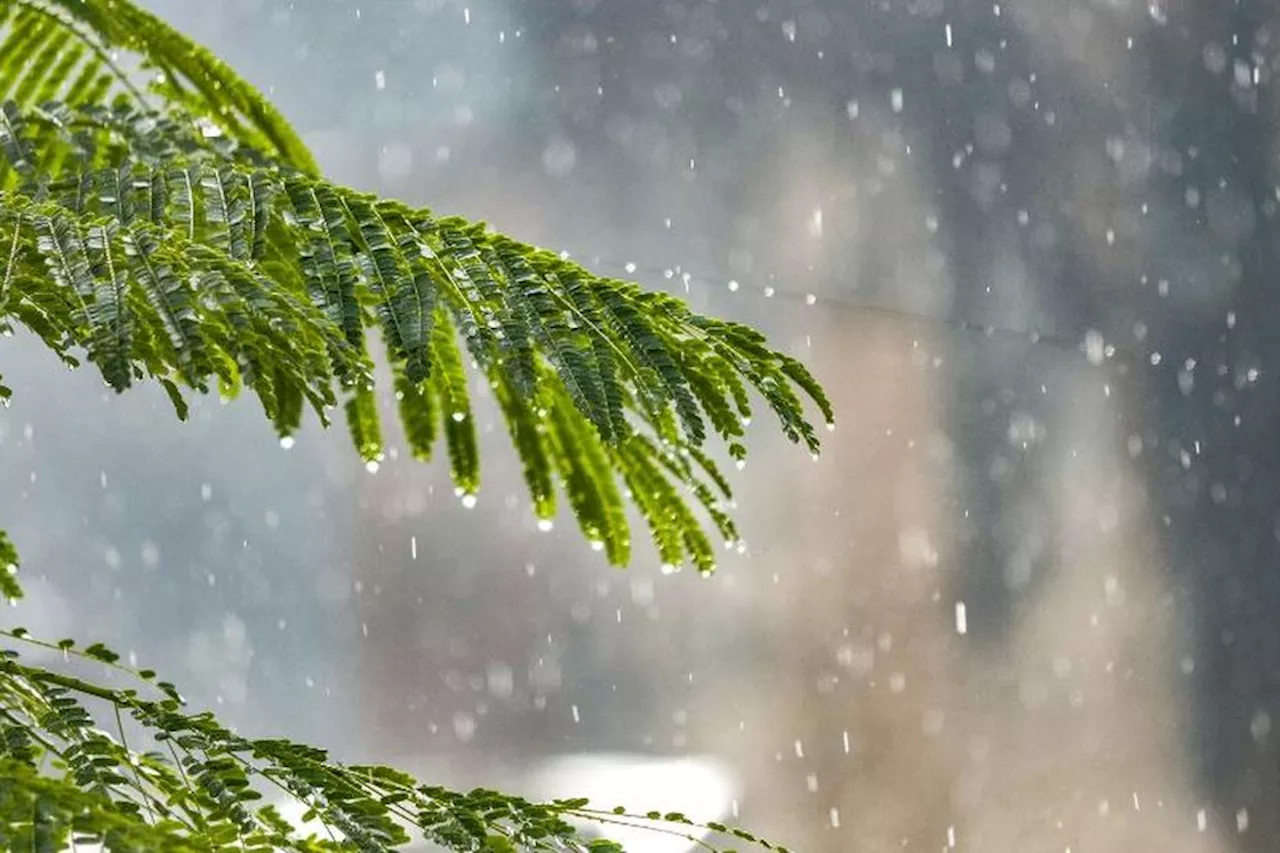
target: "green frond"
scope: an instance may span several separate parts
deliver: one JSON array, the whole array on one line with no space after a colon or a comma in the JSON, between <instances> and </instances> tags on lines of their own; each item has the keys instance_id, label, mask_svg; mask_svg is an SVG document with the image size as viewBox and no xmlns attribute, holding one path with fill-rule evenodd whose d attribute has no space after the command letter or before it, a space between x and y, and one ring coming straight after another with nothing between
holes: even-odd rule
<instances>
[{"instance_id":1,"label":"green frond","mask_svg":"<svg viewBox=\"0 0 1280 853\"><path fill-rule=\"evenodd\" d=\"M106 167L97 171L91 178L97 190L100 209L108 212L118 225L125 226L131 225L135 218L132 173L132 164L127 163L117 167Z\"/></svg>"},{"instance_id":2,"label":"green frond","mask_svg":"<svg viewBox=\"0 0 1280 853\"><path fill-rule=\"evenodd\" d=\"M829 424L834 420L831 405L818 385L801 365L789 356L771 350L762 334L744 325L705 317L696 317L692 323L701 330L710 346L730 363L766 400L779 418L784 435L794 442L803 442L812 454L821 448L812 425L805 417L803 405L791 386L793 375L803 381L802 388L813 397Z\"/></svg>"},{"instance_id":3,"label":"green frond","mask_svg":"<svg viewBox=\"0 0 1280 853\"><path fill-rule=\"evenodd\" d=\"M685 354L686 377L692 392L701 405L718 434L725 439L741 437L744 432L742 417L724 396L723 387L736 380L731 373L716 371L718 365L714 359L702 357L702 353L690 352L694 347L690 344Z\"/></svg>"},{"instance_id":4,"label":"green frond","mask_svg":"<svg viewBox=\"0 0 1280 853\"><path fill-rule=\"evenodd\" d=\"M381 211L368 198L352 196L346 200L346 207L355 221L360 250L357 255L362 279L371 292L392 360L405 362L405 374L412 381L420 381L429 375L431 362L429 350L435 300L434 290L428 274L411 274L405 252L406 244L412 245L412 235L403 240L393 233ZM408 229L407 223L401 223L403 235Z\"/></svg>"},{"instance_id":5,"label":"green frond","mask_svg":"<svg viewBox=\"0 0 1280 853\"><path fill-rule=\"evenodd\" d=\"M208 167L201 170L200 179L204 199L209 245L239 260L247 260L250 256L251 238L246 235L246 221L248 210L246 184L247 178L226 165Z\"/></svg>"},{"instance_id":6,"label":"green frond","mask_svg":"<svg viewBox=\"0 0 1280 853\"><path fill-rule=\"evenodd\" d=\"M143 310L139 313L149 321L148 326L161 331L163 335L156 335L156 342L167 344L169 351L167 360L174 362L187 384L205 391L204 378L214 371L206 350L204 324L197 312L191 282L179 276L177 271L182 260L162 242L162 237L144 226L136 224L124 232L123 239L125 250L136 287L142 298L135 303Z\"/></svg>"},{"instance_id":7,"label":"green frond","mask_svg":"<svg viewBox=\"0 0 1280 853\"><path fill-rule=\"evenodd\" d=\"M104 87L98 81L105 75L111 81L113 70L121 85L126 81L124 75L114 64L108 47L79 21L57 9L56 4L21 0L8 0L0 5L0 18L5 34L0 53L5 59L0 65L0 96L24 106L35 106L47 100L58 100L77 105L94 102L89 96Z\"/></svg>"},{"instance_id":8,"label":"green frond","mask_svg":"<svg viewBox=\"0 0 1280 853\"><path fill-rule=\"evenodd\" d=\"M721 501L698 473L699 469L707 473L712 482L724 481L713 462L697 448L687 444L675 447L658 446L641 436L642 442L656 463L691 494L711 520L728 547L735 545L739 538L735 524L724 510ZM723 488L727 488L727 483L720 482ZM685 516L686 525L689 517Z\"/></svg>"},{"instance_id":9,"label":"green frond","mask_svg":"<svg viewBox=\"0 0 1280 853\"><path fill-rule=\"evenodd\" d=\"M608 424L600 430L606 438L621 440L630 434L631 428L625 414L628 398L624 385L623 366L619 363L624 357L614 342L610 341L604 332L604 320L592 295L588 278L570 273L563 280L566 295L569 299L574 320L590 340L591 356L588 360L604 397L605 418L595 418L597 425ZM520 263L519 253L507 249L513 263Z\"/></svg>"},{"instance_id":10,"label":"green frond","mask_svg":"<svg viewBox=\"0 0 1280 853\"><path fill-rule=\"evenodd\" d=\"M16 579L19 562L19 557L16 549L4 531L0 529L0 594L11 601L22 597L22 591Z\"/></svg>"},{"instance_id":11,"label":"green frond","mask_svg":"<svg viewBox=\"0 0 1280 853\"><path fill-rule=\"evenodd\" d=\"M381 460L383 453L383 445L376 398L370 387L360 386L352 393L345 405L345 414L354 445L361 458L368 463L376 463Z\"/></svg>"},{"instance_id":12,"label":"green frond","mask_svg":"<svg viewBox=\"0 0 1280 853\"><path fill-rule=\"evenodd\" d=\"M0 0L0 96L28 109L53 99L75 106L101 103L113 91L125 94L141 107L149 102L124 57L129 56L148 73L151 92L161 103L182 109L198 119L209 122L239 142L271 154L279 162L309 174L318 171L312 156L293 130L265 98L212 53L183 36L161 20L128 0Z\"/></svg>"},{"instance_id":13,"label":"green frond","mask_svg":"<svg viewBox=\"0 0 1280 853\"><path fill-rule=\"evenodd\" d=\"M500 338L501 320L497 317L501 306L485 299L486 295L461 267L457 259L447 252L442 253L443 245L437 220L425 211L415 214L397 210L400 214L410 222L418 233L418 245L422 269L439 283L441 303L447 307L463 339L468 352L477 366L486 371L502 362L501 351L504 345Z\"/></svg>"},{"instance_id":14,"label":"green frond","mask_svg":"<svg viewBox=\"0 0 1280 853\"><path fill-rule=\"evenodd\" d=\"M0 151L4 156L4 175L15 173L22 176L30 174L32 168L30 144L26 138L25 129L25 119L12 102L6 101L0 107Z\"/></svg>"},{"instance_id":15,"label":"green frond","mask_svg":"<svg viewBox=\"0 0 1280 853\"><path fill-rule=\"evenodd\" d=\"M20 104L34 102L36 93L50 91L57 92L57 79L56 74L63 65L64 54L70 54L69 48L72 44L72 33L65 28L47 28L43 39L36 45L27 46L29 51L25 72L18 84L11 92L7 93L8 98Z\"/></svg>"},{"instance_id":16,"label":"green frond","mask_svg":"<svg viewBox=\"0 0 1280 853\"><path fill-rule=\"evenodd\" d=\"M368 377L368 362L354 354L341 339L339 332L315 323L311 306L249 264L238 263L201 245L186 246L185 255L197 270L193 273L203 309L214 322L205 324L211 341L237 365L243 381L257 392L280 436L290 435L299 425L304 399L323 420L335 401L330 379L334 363L342 363L342 376Z\"/></svg>"},{"instance_id":17,"label":"green frond","mask_svg":"<svg viewBox=\"0 0 1280 853\"><path fill-rule=\"evenodd\" d=\"M35 247L50 279L72 314L79 319L83 340L93 338L95 312L90 307L95 298L95 286L80 232L80 223L71 215L59 209L46 209L29 217L35 237ZM22 224L24 217L17 218L19 239L23 236ZM96 354L90 349L90 358Z\"/></svg>"},{"instance_id":18,"label":"green frond","mask_svg":"<svg viewBox=\"0 0 1280 853\"><path fill-rule=\"evenodd\" d=\"M560 476L571 507L580 527L594 547L603 550L611 563L623 566L630 558L630 530L608 450L595 437L591 423L575 405L566 392L562 389L549 400L548 434L553 444L554 462Z\"/></svg>"},{"instance_id":19,"label":"green frond","mask_svg":"<svg viewBox=\"0 0 1280 853\"><path fill-rule=\"evenodd\" d=\"M4 9L6 30L4 40L0 44L0 96L8 100L10 94L21 84L24 71L33 65L32 60L39 52L44 41L59 29L57 21L30 8L15 5ZM39 73L40 69L32 68L32 72Z\"/></svg>"},{"instance_id":20,"label":"green frond","mask_svg":"<svg viewBox=\"0 0 1280 853\"><path fill-rule=\"evenodd\" d=\"M19 628L0 631L6 646L0 650L0 848L21 850L60 851L70 849L73 841L117 853L144 851L293 851L297 853L390 853L417 838L456 853L558 851L565 853L622 853L620 844L591 837L579 827L629 826L669 836L712 853L729 853L703 839L713 832L766 849L788 852L743 830L718 823L698 823L677 812L631 813L619 807L596 808L583 798L539 803L484 788L463 792L426 784L403 772L379 765L347 765L331 760L324 750L278 738L244 738L209 714L187 712L176 689L151 672L122 666L119 655L99 643L80 649L71 639L47 643ZM17 649L23 645L110 670L118 687L27 665ZM322 825L322 834L306 836L263 799L265 791L305 809L305 819ZM102 728L91 711L98 710L115 723Z\"/></svg>"},{"instance_id":21,"label":"green frond","mask_svg":"<svg viewBox=\"0 0 1280 853\"><path fill-rule=\"evenodd\" d=\"M512 381L518 393L529 395L536 384L536 353L534 347L529 303L519 296L525 292L532 272L525 263L522 267L520 258L502 254L491 242L481 239L478 248L484 266L493 271L493 277L501 282L501 287L513 294L513 298L503 300L501 323L504 333L502 370Z\"/></svg>"},{"instance_id":22,"label":"green frond","mask_svg":"<svg viewBox=\"0 0 1280 853\"><path fill-rule=\"evenodd\" d=\"M686 448L690 455L698 464L708 477L716 486L725 500L732 500L733 496L731 487L727 479L720 470L718 465L704 452L700 449L695 447Z\"/></svg>"},{"instance_id":23,"label":"green frond","mask_svg":"<svg viewBox=\"0 0 1280 853\"><path fill-rule=\"evenodd\" d=\"M651 536L664 567L676 568L682 565L686 558L683 521L672 505L679 502L678 496L659 470L642 452L635 449L634 442L637 437L633 436L615 452L615 463L626 483L632 498L649 527Z\"/></svg>"},{"instance_id":24,"label":"green frond","mask_svg":"<svg viewBox=\"0 0 1280 853\"><path fill-rule=\"evenodd\" d=\"M540 280L536 277L527 281L520 295L524 298L525 312L537 343L560 376L573 402L596 426L606 439L612 439L614 432L598 371L592 369L594 355L588 338L569 325L565 309L553 296L552 288L560 283L551 277Z\"/></svg>"},{"instance_id":25,"label":"green frond","mask_svg":"<svg viewBox=\"0 0 1280 853\"><path fill-rule=\"evenodd\" d=\"M447 312L438 308L432 331L431 345L434 368L431 375L435 395L440 402L440 410L452 476L457 489L465 495L472 495L478 491L480 482L478 447L473 413L471 409L466 376L453 327Z\"/></svg>"},{"instance_id":26,"label":"green frond","mask_svg":"<svg viewBox=\"0 0 1280 853\"><path fill-rule=\"evenodd\" d=\"M245 184L247 203L245 214L249 221L248 236L250 240L249 251L247 257L256 260L261 259L267 254L268 242L268 230L271 223L275 197L281 191L278 185L260 170L247 173Z\"/></svg>"},{"instance_id":27,"label":"green frond","mask_svg":"<svg viewBox=\"0 0 1280 853\"><path fill-rule=\"evenodd\" d=\"M775 354L778 359L781 372L796 385L801 388L818 407L827 425L832 426L835 421L834 408L824 390L809 370L799 360L781 353Z\"/></svg>"},{"instance_id":28,"label":"green frond","mask_svg":"<svg viewBox=\"0 0 1280 853\"><path fill-rule=\"evenodd\" d=\"M642 384L641 391L648 393L651 405L662 407L669 401L674 403L685 432L695 444L701 444L706 438L705 425L687 379L677 362L677 351L670 347L658 325L649 321L645 312L645 294L634 284L602 279L594 290L602 312L615 333L628 343L632 358L641 365Z\"/></svg>"},{"instance_id":29,"label":"green frond","mask_svg":"<svg viewBox=\"0 0 1280 853\"><path fill-rule=\"evenodd\" d=\"M535 389L539 353L556 364L562 381L573 391L578 390L581 377L573 371L577 365L567 351L573 344L568 334L549 339L544 335L526 274L511 257L503 258L487 238L483 225L470 225L456 218L449 218L438 223L442 242L440 256L444 264L457 266L455 277L470 283L484 306L488 327L494 334L482 337L494 346L497 364L510 378L519 394L531 395ZM574 395L581 404L590 403L587 397Z\"/></svg>"},{"instance_id":30,"label":"green frond","mask_svg":"<svg viewBox=\"0 0 1280 853\"><path fill-rule=\"evenodd\" d=\"M556 499L553 477L554 469L538 415L531 404L503 374L497 373L492 383L496 397L522 467L524 478L530 493L535 515L540 520L549 520L555 517Z\"/></svg>"},{"instance_id":31,"label":"green frond","mask_svg":"<svg viewBox=\"0 0 1280 853\"><path fill-rule=\"evenodd\" d=\"M134 811L123 811L101 790L85 789L78 779L45 775L26 757L35 745L15 740L0 758L0 847L9 850L71 850L73 839L99 839L110 850L171 850L177 853L196 853L208 848L191 839L179 822L164 820L152 823ZM11 738L24 730L10 726L4 733Z\"/></svg>"},{"instance_id":32,"label":"green frond","mask_svg":"<svg viewBox=\"0 0 1280 853\"><path fill-rule=\"evenodd\" d=\"M89 348L96 353L95 359L100 364L104 378L113 388L122 389L130 385L132 369L133 314L127 299L127 264L119 236L119 225L111 220L105 220L90 227L87 241L94 284L93 303L90 309L91 326L94 332Z\"/></svg>"},{"instance_id":33,"label":"green frond","mask_svg":"<svg viewBox=\"0 0 1280 853\"><path fill-rule=\"evenodd\" d=\"M395 394L407 444L414 458L424 462L432 459L432 449L438 437L441 426L437 397L432 382L425 380L411 381L401 369L396 368Z\"/></svg>"},{"instance_id":34,"label":"green frond","mask_svg":"<svg viewBox=\"0 0 1280 853\"><path fill-rule=\"evenodd\" d=\"M20 92L13 97L17 102L41 104L58 99L60 92L66 81L72 79L73 74L83 74L87 72L94 77L101 73L96 62L86 62L90 52L85 46L75 41L69 32L63 30L60 34L61 44L46 65L47 72L40 79L33 74L31 79L39 79L37 91L25 93Z\"/></svg>"},{"instance_id":35,"label":"green frond","mask_svg":"<svg viewBox=\"0 0 1280 853\"><path fill-rule=\"evenodd\" d=\"M340 200L329 186L315 184L299 174L285 179L285 190L291 202L291 219L306 230L297 244L302 273L314 304L323 309L331 323L341 329L348 344L363 350L363 321L356 294L357 272L345 216Z\"/></svg>"},{"instance_id":36,"label":"green frond","mask_svg":"<svg viewBox=\"0 0 1280 853\"><path fill-rule=\"evenodd\" d=\"M585 534L616 564L629 559L629 534L619 477L648 522L664 562L692 559L704 571L714 562L702 519L727 540L737 540L733 525L716 496L730 490L702 446L709 424L738 459L753 388L779 416L784 434L816 451L818 441L796 390L805 392L828 418L831 406L806 368L747 327L695 315L677 298L592 274L575 263L464 221L368 196L266 161L254 151L188 131L180 118L146 115L130 108L73 109L50 103L36 113L5 106L0 155L26 173L18 187L0 191L0 235L11 245L5 314L31 328L66 358L81 347L117 390L146 375L157 379L183 412L182 387L205 391L213 379L224 396L251 389L282 437L297 430L306 403L324 420L340 392L354 443L365 462L377 462L384 452L366 333L375 328L384 345L411 454L426 459L442 434L455 487L467 497L480 488L479 452L468 386L468 362L495 392L539 519L554 515L557 480ZM62 171L34 169L29 151L43 139L65 147Z\"/></svg>"}]
</instances>

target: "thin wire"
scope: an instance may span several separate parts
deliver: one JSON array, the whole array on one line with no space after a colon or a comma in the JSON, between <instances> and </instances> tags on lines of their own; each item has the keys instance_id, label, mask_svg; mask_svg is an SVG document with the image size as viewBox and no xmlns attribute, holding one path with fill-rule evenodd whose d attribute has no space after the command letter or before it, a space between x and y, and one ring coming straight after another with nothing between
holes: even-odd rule
<instances>
[{"instance_id":1,"label":"thin wire","mask_svg":"<svg viewBox=\"0 0 1280 853\"><path fill-rule=\"evenodd\" d=\"M988 339L997 338L1016 341L1034 346L1050 347L1075 354L1089 354L1091 331L1074 338L1063 334L1019 329L979 323L961 318L935 316L839 296L820 296L777 288L773 286L748 288L731 279L719 282L728 292L813 306L819 303L834 305L842 310L871 314L906 323L947 328L978 335ZM682 281L688 294L691 284L698 282L714 285L714 281L707 277L694 275L678 265L667 267L646 266L630 262L622 263L595 256L590 259L589 266L633 276L642 275ZM1105 342L1100 347L1106 360L1120 358L1140 364L1152 364L1146 357L1113 343Z\"/></svg>"}]
</instances>

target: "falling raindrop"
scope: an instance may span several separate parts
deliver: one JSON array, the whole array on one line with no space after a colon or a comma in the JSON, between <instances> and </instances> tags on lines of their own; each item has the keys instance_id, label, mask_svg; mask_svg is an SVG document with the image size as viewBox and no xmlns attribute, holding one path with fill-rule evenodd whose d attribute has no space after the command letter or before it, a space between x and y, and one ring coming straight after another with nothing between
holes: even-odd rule
<instances>
[{"instance_id":1,"label":"falling raindrop","mask_svg":"<svg viewBox=\"0 0 1280 853\"><path fill-rule=\"evenodd\" d=\"M1101 332L1092 329L1085 333L1084 347L1086 358L1091 365L1098 366L1102 364L1105 358L1105 342Z\"/></svg>"},{"instance_id":2,"label":"falling raindrop","mask_svg":"<svg viewBox=\"0 0 1280 853\"><path fill-rule=\"evenodd\" d=\"M818 238L822 237L824 232L824 215L822 207L818 207L812 211L807 228L811 237Z\"/></svg>"}]
</instances>

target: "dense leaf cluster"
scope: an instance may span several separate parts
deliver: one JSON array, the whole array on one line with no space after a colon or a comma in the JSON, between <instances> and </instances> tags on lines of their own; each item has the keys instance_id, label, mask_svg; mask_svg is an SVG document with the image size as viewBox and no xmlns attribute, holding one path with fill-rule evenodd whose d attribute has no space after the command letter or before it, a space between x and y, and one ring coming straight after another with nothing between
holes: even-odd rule
<instances>
[{"instance_id":1,"label":"dense leaf cluster","mask_svg":"<svg viewBox=\"0 0 1280 853\"><path fill-rule=\"evenodd\" d=\"M467 365L483 377L505 417L538 517L554 516L558 482L585 533L615 563L626 563L631 539L622 489L643 514L664 562L714 568L714 549L687 497L692 495L725 541L738 536L721 503L730 497L727 481L701 445L713 430L739 459L754 389L779 416L784 433L816 453L818 443L796 390L807 393L831 416L823 391L798 361L772 349L749 327L693 314L681 300L622 281L597 277L573 262L466 221L358 192L292 169L177 114L163 115L126 106L72 108L54 101L25 110L8 101L0 109L0 320L23 323L72 365L84 351L115 390L150 377L167 389L180 415L186 410L182 387L234 396L244 386L253 390L282 437L296 430L308 405L324 420L341 404L359 453L373 463L384 453L366 332L376 328L385 344L401 420L413 455L426 459L443 435L455 485L464 496L479 490L479 460Z\"/></svg>"}]
</instances>

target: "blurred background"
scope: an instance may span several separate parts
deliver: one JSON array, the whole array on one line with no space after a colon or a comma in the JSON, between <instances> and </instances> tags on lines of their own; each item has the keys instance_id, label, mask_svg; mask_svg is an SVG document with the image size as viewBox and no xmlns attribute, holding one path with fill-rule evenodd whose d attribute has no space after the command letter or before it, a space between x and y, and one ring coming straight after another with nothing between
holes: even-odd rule
<instances>
[{"instance_id":1,"label":"blurred background","mask_svg":"<svg viewBox=\"0 0 1280 853\"><path fill-rule=\"evenodd\" d=\"M219 53L278 102L336 180L481 219L529 241L568 251L592 268L678 293L699 309L754 324L816 369L840 417L818 462L756 423L750 462L733 476L746 547L726 550L714 580L662 572L647 547L626 571L609 569L567 520L538 532L500 421L482 402L486 485L474 509L455 499L445 468L395 458L367 473L341 432L310 427L283 449L251 402L202 401L180 426L159 391L112 397L88 371L71 374L27 338L6 341L4 371L16 403L0 413L0 516L22 552L28 595L12 618L41 634L102 640L159 670L243 730L319 741L340 758L394 762L440 782L592 797L736 821L801 851L1271 851L1280 847L1280 758L1273 724L1280 695L1280 291L1277 287L1279 13L1255 0L476 0L150 0L145 4ZM642 838L630 849L682 851L688 844Z\"/></svg>"}]
</instances>

